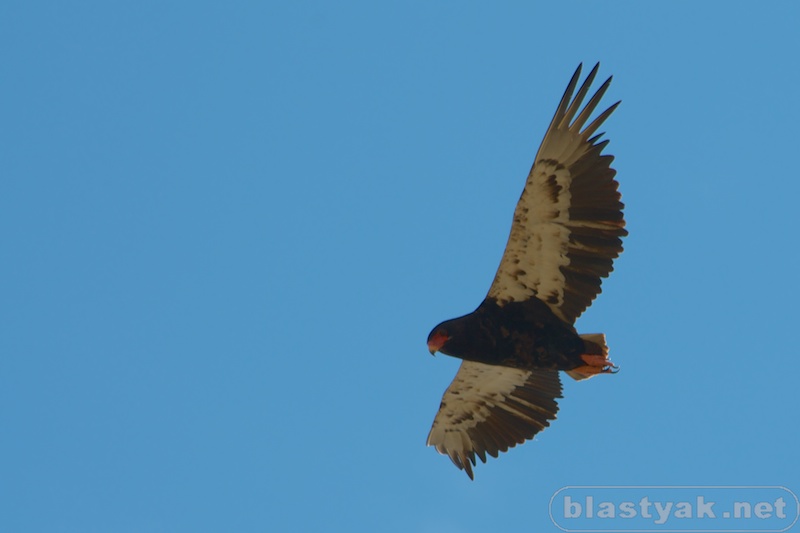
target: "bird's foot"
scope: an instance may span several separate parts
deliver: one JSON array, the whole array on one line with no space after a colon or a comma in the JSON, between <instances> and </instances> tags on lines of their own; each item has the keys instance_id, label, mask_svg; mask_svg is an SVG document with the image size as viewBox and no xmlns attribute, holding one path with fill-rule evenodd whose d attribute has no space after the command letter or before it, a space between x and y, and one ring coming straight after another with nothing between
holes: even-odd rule
<instances>
[{"instance_id":1,"label":"bird's foot","mask_svg":"<svg viewBox=\"0 0 800 533\"><path fill-rule=\"evenodd\" d=\"M587 364L571 370L574 372L588 376L604 373L610 373L612 374L618 372L619 368L615 365L604 355L600 355L582 354L581 359Z\"/></svg>"}]
</instances>

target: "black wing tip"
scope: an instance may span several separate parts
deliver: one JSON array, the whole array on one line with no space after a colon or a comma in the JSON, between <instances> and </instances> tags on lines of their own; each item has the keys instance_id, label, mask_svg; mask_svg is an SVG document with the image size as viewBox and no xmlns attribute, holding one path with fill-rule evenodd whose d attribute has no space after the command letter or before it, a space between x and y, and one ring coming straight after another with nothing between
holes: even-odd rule
<instances>
[{"instance_id":1,"label":"black wing tip","mask_svg":"<svg viewBox=\"0 0 800 533\"><path fill-rule=\"evenodd\" d=\"M595 73L600 70L599 69L601 65L601 61L596 61L593 66L590 72L591 76L591 73ZM581 72L582 69L584 65L584 61L580 61L578 65L575 72L576 75Z\"/></svg>"},{"instance_id":2,"label":"black wing tip","mask_svg":"<svg viewBox=\"0 0 800 533\"><path fill-rule=\"evenodd\" d=\"M460 454L455 456L451 455L450 457L455 466L462 470L467 474L470 479L474 481L474 475L472 467L477 465L475 458L474 453L468 452L462 455Z\"/></svg>"},{"instance_id":3,"label":"black wing tip","mask_svg":"<svg viewBox=\"0 0 800 533\"><path fill-rule=\"evenodd\" d=\"M599 61L594 64L594 65L587 76L587 78L592 78L596 75L599 70L600 66L600 62ZM584 63L580 62L576 70L575 75L579 75L583 67Z\"/></svg>"}]
</instances>

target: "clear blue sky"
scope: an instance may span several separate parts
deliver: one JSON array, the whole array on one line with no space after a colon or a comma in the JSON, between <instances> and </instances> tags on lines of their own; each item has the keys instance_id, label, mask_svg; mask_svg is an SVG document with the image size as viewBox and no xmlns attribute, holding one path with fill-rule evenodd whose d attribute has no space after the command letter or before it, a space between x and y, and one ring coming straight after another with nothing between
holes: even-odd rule
<instances>
[{"instance_id":1,"label":"clear blue sky","mask_svg":"<svg viewBox=\"0 0 800 533\"><path fill-rule=\"evenodd\" d=\"M600 3L262 2L4 2L0 8L0 478L0 530L19 532L397 531L414 532L558 531L548 518L548 499L565 485L781 485L800 490L797 419L800 180L797 168L800 4L790 2ZM605 102L624 101L605 126L623 194L630 236L602 295L578 322L580 332L606 332L620 374L566 384L558 420L534 441L477 467L475 483L424 442L441 397L459 361L427 354L426 335L437 322L469 312L483 299L500 260L515 204L539 142L575 66L597 62L614 80Z\"/></svg>"}]
</instances>

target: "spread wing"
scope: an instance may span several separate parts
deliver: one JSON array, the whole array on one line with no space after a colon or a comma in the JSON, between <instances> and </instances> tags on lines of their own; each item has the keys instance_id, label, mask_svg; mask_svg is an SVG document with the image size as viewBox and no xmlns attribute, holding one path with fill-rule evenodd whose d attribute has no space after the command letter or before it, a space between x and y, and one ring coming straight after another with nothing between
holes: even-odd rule
<instances>
[{"instance_id":1,"label":"spread wing","mask_svg":"<svg viewBox=\"0 0 800 533\"><path fill-rule=\"evenodd\" d=\"M613 269L612 262L622 251L621 237L627 235L614 169L609 168L614 156L600 154L609 140L599 141L602 134L593 135L619 104L615 103L589 124L585 125L611 82L609 77L580 111L580 107L597 72L598 63L587 77L573 100L572 96L581 72L580 65L569 83L537 154L515 212L509 240L488 296L497 300L500 305L510 302L526 300L534 296L547 303L557 316L571 323L587 308L600 291L601 278L607 277Z\"/></svg>"},{"instance_id":2,"label":"spread wing","mask_svg":"<svg viewBox=\"0 0 800 533\"><path fill-rule=\"evenodd\" d=\"M529 439L549 425L549 421L555 419L558 408L555 399L561 397L561 386L558 371L550 370L529 371L474 362L464 361L452 382L445 393L426 443L435 447L439 453L448 455L454 464L473 478L472 466L476 464L476 455L485 463L487 454L496 458L498 454Z\"/></svg>"}]
</instances>

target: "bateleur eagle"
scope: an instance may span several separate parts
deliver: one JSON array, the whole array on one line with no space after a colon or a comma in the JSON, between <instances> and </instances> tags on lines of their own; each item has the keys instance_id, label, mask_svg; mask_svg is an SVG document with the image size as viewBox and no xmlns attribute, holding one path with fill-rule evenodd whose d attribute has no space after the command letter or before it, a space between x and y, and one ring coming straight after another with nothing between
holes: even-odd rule
<instances>
[{"instance_id":1,"label":"bateleur eagle","mask_svg":"<svg viewBox=\"0 0 800 533\"><path fill-rule=\"evenodd\" d=\"M610 275L613 260L623 251L621 238L627 235L614 169L610 167L614 157L602 153L607 144L596 131L618 106L619 101L588 122L612 80L608 78L581 109L600 64L595 66L572 98L582 70L580 65L570 80L535 158L513 218L509 239L493 282L485 299L473 313L438 324L427 337L430 353L438 352L463 359L455 378L445 392L427 441L472 478L477 456L485 463L487 454L493 457L531 438L555 419L562 390L559 370L578 380L614 371L603 334L577 334L573 323L600 292L601 279Z\"/></svg>"}]
</instances>

